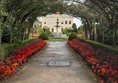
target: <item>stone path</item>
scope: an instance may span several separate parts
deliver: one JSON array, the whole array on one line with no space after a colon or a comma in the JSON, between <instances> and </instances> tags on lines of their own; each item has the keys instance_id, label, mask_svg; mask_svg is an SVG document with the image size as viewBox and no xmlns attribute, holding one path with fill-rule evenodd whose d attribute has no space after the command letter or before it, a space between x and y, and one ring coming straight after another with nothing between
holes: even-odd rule
<instances>
[{"instance_id":1,"label":"stone path","mask_svg":"<svg viewBox=\"0 0 118 83\"><path fill-rule=\"evenodd\" d=\"M2 82L4 83L97 83L94 76L92 76L92 73L90 69L88 69L79 56L70 48L69 47L66 43L67 42L48 42L48 44L46 48L45 48L34 56L28 63L26 63L20 71L16 78L11 78L7 81ZM53 66L50 66L51 62L53 62ZM64 65L62 64L63 62L64 64ZM58 65L59 63L59 67ZM57 66L54 66L55 65Z\"/></svg>"}]
</instances>

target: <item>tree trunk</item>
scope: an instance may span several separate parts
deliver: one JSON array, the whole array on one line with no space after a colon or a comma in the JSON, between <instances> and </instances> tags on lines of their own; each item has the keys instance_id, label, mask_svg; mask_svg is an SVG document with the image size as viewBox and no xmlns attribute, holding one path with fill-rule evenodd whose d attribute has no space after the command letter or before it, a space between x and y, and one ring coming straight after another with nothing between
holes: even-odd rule
<instances>
[{"instance_id":1,"label":"tree trunk","mask_svg":"<svg viewBox=\"0 0 118 83\"><path fill-rule=\"evenodd\" d=\"M2 37L2 33L1 24L0 26L0 45L1 47Z\"/></svg>"},{"instance_id":2,"label":"tree trunk","mask_svg":"<svg viewBox=\"0 0 118 83\"><path fill-rule=\"evenodd\" d=\"M14 25L12 26L11 24L10 31L10 42L8 43L12 44L13 42L13 29Z\"/></svg>"},{"instance_id":3,"label":"tree trunk","mask_svg":"<svg viewBox=\"0 0 118 83\"><path fill-rule=\"evenodd\" d=\"M84 26L85 34L85 38L88 39L88 36L86 26Z\"/></svg>"},{"instance_id":4,"label":"tree trunk","mask_svg":"<svg viewBox=\"0 0 118 83\"><path fill-rule=\"evenodd\" d=\"M104 43L104 33L103 31L102 38L102 43Z\"/></svg>"},{"instance_id":5,"label":"tree trunk","mask_svg":"<svg viewBox=\"0 0 118 83\"><path fill-rule=\"evenodd\" d=\"M112 28L112 34L111 32L112 36L112 45L115 46L116 46L116 31L114 25Z\"/></svg>"},{"instance_id":6,"label":"tree trunk","mask_svg":"<svg viewBox=\"0 0 118 83\"><path fill-rule=\"evenodd\" d=\"M13 37L13 33L11 29L10 34L10 44L12 44Z\"/></svg>"},{"instance_id":7,"label":"tree trunk","mask_svg":"<svg viewBox=\"0 0 118 83\"><path fill-rule=\"evenodd\" d=\"M94 41L97 41L97 34L96 25L94 23Z\"/></svg>"},{"instance_id":8,"label":"tree trunk","mask_svg":"<svg viewBox=\"0 0 118 83\"><path fill-rule=\"evenodd\" d=\"M2 22L0 17L0 45L1 47L2 35L2 28L1 30L2 26Z\"/></svg>"},{"instance_id":9,"label":"tree trunk","mask_svg":"<svg viewBox=\"0 0 118 83\"><path fill-rule=\"evenodd\" d=\"M28 39L30 34L31 28L28 28L28 30L26 38Z\"/></svg>"}]
</instances>

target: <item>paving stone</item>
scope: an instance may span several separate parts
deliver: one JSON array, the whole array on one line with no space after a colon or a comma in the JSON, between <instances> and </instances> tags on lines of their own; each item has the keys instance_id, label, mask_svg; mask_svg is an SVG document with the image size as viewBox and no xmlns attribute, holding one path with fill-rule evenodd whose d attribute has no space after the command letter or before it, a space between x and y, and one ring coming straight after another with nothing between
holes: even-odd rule
<instances>
[{"instance_id":1,"label":"paving stone","mask_svg":"<svg viewBox=\"0 0 118 83\"><path fill-rule=\"evenodd\" d=\"M70 66L70 62L66 61L49 61L48 64L48 66L53 67L69 67Z\"/></svg>"}]
</instances>

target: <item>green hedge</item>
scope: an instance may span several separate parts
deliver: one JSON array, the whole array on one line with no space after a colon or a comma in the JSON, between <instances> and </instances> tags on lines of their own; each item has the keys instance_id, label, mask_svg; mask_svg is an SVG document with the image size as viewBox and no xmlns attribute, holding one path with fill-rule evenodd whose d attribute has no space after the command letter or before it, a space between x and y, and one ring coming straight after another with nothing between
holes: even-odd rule
<instances>
[{"instance_id":1,"label":"green hedge","mask_svg":"<svg viewBox=\"0 0 118 83\"><path fill-rule=\"evenodd\" d=\"M44 32L45 33L41 33L39 37L40 39L47 40L49 39L48 35Z\"/></svg>"},{"instance_id":2,"label":"green hedge","mask_svg":"<svg viewBox=\"0 0 118 83\"><path fill-rule=\"evenodd\" d=\"M3 54L4 56L4 50L1 46L0 48L0 60L4 58Z\"/></svg>"},{"instance_id":3,"label":"green hedge","mask_svg":"<svg viewBox=\"0 0 118 83\"><path fill-rule=\"evenodd\" d=\"M25 40L21 42L22 45L26 45L30 43L35 40L38 40L35 38L31 38L26 40Z\"/></svg>"},{"instance_id":4,"label":"green hedge","mask_svg":"<svg viewBox=\"0 0 118 83\"><path fill-rule=\"evenodd\" d=\"M0 60L6 57L8 57L10 52L15 49L20 48L23 46L27 45L28 44L35 40L38 40L35 38L30 38L32 39L28 39L21 42L22 43L8 45L3 47L0 47Z\"/></svg>"},{"instance_id":5,"label":"green hedge","mask_svg":"<svg viewBox=\"0 0 118 83\"><path fill-rule=\"evenodd\" d=\"M69 35L68 40L71 40L77 38L77 34L74 32L73 32Z\"/></svg>"},{"instance_id":6,"label":"green hedge","mask_svg":"<svg viewBox=\"0 0 118 83\"><path fill-rule=\"evenodd\" d=\"M116 47L115 47L108 45L97 42L90 40L82 39L78 38L80 41L90 44L94 47L96 48L100 48L105 50L109 52L111 52L118 53L118 48Z\"/></svg>"}]
</instances>

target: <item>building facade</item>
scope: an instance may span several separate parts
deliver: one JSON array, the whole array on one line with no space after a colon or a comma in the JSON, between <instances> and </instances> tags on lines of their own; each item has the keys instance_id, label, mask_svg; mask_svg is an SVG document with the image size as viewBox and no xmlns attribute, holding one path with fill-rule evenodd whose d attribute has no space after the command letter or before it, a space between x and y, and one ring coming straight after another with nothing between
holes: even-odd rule
<instances>
[{"instance_id":1,"label":"building facade","mask_svg":"<svg viewBox=\"0 0 118 83\"><path fill-rule=\"evenodd\" d=\"M57 13L58 14L54 14L48 15L44 17L42 17L42 27L46 27L45 26L49 27L49 30L54 33L62 33L65 28L69 28L72 27L73 21L73 17L68 15L61 14ZM57 21L58 23L58 28L57 25ZM57 20L58 18L58 22Z\"/></svg>"},{"instance_id":2,"label":"building facade","mask_svg":"<svg viewBox=\"0 0 118 83\"><path fill-rule=\"evenodd\" d=\"M35 21L33 24L33 28L36 28L41 26L42 22L40 21Z\"/></svg>"}]
</instances>

